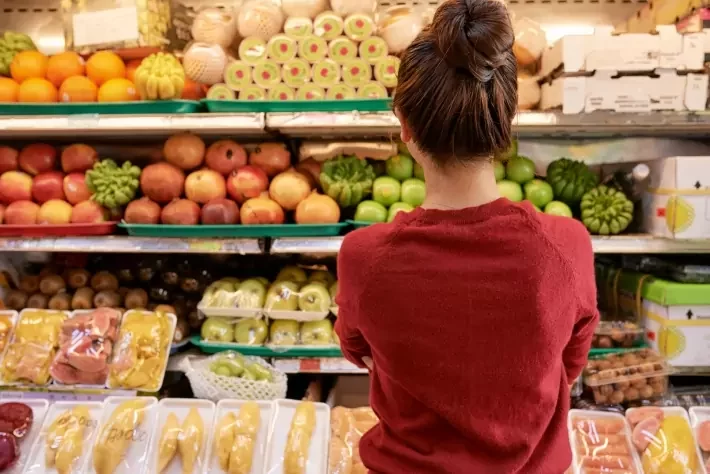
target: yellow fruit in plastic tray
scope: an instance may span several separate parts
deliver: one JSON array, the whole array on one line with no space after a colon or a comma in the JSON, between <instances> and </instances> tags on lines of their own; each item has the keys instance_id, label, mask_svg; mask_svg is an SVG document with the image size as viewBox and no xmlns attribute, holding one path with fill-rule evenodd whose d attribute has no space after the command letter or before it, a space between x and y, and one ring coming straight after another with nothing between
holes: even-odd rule
<instances>
[{"instance_id":1,"label":"yellow fruit in plastic tray","mask_svg":"<svg viewBox=\"0 0 710 474\"><path fill-rule=\"evenodd\" d=\"M182 66L176 57L170 54L162 53L156 53L144 59L138 68L135 73L135 82L142 99L145 100L169 100L181 97L185 84L185 73Z\"/></svg>"},{"instance_id":2,"label":"yellow fruit in plastic tray","mask_svg":"<svg viewBox=\"0 0 710 474\"><path fill-rule=\"evenodd\" d=\"M666 203L666 222L668 230L675 233L682 232L686 230L692 225L695 218L695 210L691 204L679 196L671 196Z\"/></svg>"},{"instance_id":3,"label":"yellow fruit in plastic tray","mask_svg":"<svg viewBox=\"0 0 710 474\"><path fill-rule=\"evenodd\" d=\"M198 83L212 85L222 82L224 73L227 63L227 56L223 48L218 45L213 45L202 43L194 43L186 50L183 60L183 66L187 77Z\"/></svg>"},{"instance_id":4,"label":"yellow fruit in plastic tray","mask_svg":"<svg viewBox=\"0 0 710 474\"><path fill-rule=\"evenodd\" d=\"M673 359L682 353L686 347L686 339L684 334L678 329L674 327L663 327L660 332L658 343L661 354L669 359Z\"/></svg>"},{"instance_id":5,"label":"yellow fruit in plastic tray","mask_svg":"<svg viewBox=\"0 0 710 474\"><path fill-rule=\"evenodd\" d=\"M693 435L688 421L683 416L665 416L660 429L642 455L643 468L646 474L695 474L698 463Z\"/></svg>"}]
</instances>

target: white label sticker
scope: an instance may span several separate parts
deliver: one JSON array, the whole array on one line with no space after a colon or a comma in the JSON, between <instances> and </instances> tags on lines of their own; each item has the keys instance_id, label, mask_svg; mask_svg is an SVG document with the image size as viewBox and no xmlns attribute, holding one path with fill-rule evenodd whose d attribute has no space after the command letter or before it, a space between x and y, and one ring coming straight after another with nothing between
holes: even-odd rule
<instances>
[{"instance_id":1,"label":"white label sticker","mask_svg":"<svg viewBox=\"0 0 710 474\"><path fill-rule=\"evenodd\" d=\"M76 47L103 44L111 44L126 41L134 41L139 38L138 17L137 7L133 6L106 10L74 14L72 21L74 41Z\"/></svg>"}]
</instances>

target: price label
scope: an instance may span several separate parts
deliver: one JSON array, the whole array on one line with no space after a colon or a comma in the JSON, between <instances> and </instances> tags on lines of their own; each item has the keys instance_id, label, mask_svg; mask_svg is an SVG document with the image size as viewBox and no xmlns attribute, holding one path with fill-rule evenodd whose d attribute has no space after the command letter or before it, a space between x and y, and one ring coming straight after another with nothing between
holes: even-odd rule
<instances>
[{"instance_id":1,"label":"price label","mask_svg":"<svg viewBox=\"0 0 710 474\"><path fill-rule=\"evenodd\" d=\"M307 359L300 359L299 366L299 372L321 372L321 359L313 358Z\"/></svg>"},{"instance_id":2,"label":"price label","mask_svg":"<svg viewBox=\"0 0 710 474\"><path fill-rule=\"evenodd\" d=\"M76 115L71 115L67 117L67 127L73 129L89 129L97 127L99 124L99 114L78 114Z\"/></svg>"},{"instance_id":3,"label":"price label","mask_svg":"<svg viewBox=\"0 0 710 474\"><path fill-rule=\"evenodd\" d=\"M222 243L217 241L191 241L189 244L189 249L194 251L207 252L218 252L222 250Z\"/></svg>"}]
</instances>

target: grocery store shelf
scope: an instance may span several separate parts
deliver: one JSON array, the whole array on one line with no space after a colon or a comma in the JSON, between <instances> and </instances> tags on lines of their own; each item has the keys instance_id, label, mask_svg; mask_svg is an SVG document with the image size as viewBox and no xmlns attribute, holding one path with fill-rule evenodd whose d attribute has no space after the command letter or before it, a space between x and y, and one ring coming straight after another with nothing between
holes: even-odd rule
<instances>
[{"instance_id":1,"label":"grocery store shelf","mask_svg":"<svg viewBox=\"0 0 710 474\"><path fill-rule=\"evenodd\" d=\"M337 358L304 358L282 359L274 359L273 362L274 367L287 374L306 373L335 374L348 375L364 375L368 374L367 369L361 369L343 358L335 357Z\"/></svg>"},{"instance_id":2,"label":"grocery store shelf","mask_svg":"<svg viewBox=\"0 0 710 474\"><path fill-rule=\"evenodd\" d=\"M646 235L624 235L611 237L591 236L594 253L602 254L633 253L637 254L710 253L710 240L693 241L664 239ZM311 238L285 238L273 240L270 249L271 254L336 254L339 250L343 237L313 237Z\"/></svg>"},{"instance_id":3,"label":"grocery store shelf","mask_svg":"<svg viewBox=\"0 0 710 474\"><path fill-rule=\"evenodd\" d=\"M239 114L203 114L147 115L105 115L91 114L60 116L0 116L0 137L5 138L72 137L76 136L104 138L121 137L141 137L152 138L165 137L179 132L190 131L205 136L265 136L265 118L263 113Z\"/></svg>"},{"instance_id":4,"label":"grocery store shelf","mask_svg":"<svg viewBox=\"0 0 710 474\"><path fill-rule=\"evenodd\" d=\"M102 253L181 253L208 254L212 253L229 254L263 254L263 242L256 239L190 239L168 238L129 237L123 236L103 236L99 237L30 238L0 238L0 252L6 251L23 252L29 251L40 252L73 252Z\"/></svg>"},{"instance_id":5,"label":"grocery store shelf","mask_svg":"<svg viewBox=\"0 0 710 474\"><path fill-rule=\"evenodd\" d=\"M266 117L266 128L287 135L305 137L313 136L322 137L340 137L349 135L370 136L386 136L399 133L400 125L398 120L392 112L377 112L373 113L355 112L338 113L320 112L300 112L298 113L269 113Z\"/></svg>"}]
</instances>

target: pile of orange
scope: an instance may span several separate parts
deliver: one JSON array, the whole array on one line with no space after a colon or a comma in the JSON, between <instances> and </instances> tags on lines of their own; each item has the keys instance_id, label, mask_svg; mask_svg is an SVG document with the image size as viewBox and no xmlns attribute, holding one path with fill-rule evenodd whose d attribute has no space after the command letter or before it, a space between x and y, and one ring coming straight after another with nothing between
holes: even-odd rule
<instances>
[{"instance_id":1,"label":"pile of orange","mask_svg":"<svg viewBox=\"0 0 710 474\"><path fill-rule=\"evenodd\" d=\"M96 52L86 61L75 52L65 52L49 57L37 51L24 51L15 55L10 67L12 79L0 77L0 102L44 103L59 102L105 102L134 101L140 99L137 90L131 79L127 79L127 68L123 60L115 53L108 51ZM137 65L133 65L133 72Z\"/></svg>"}]
</instances>

